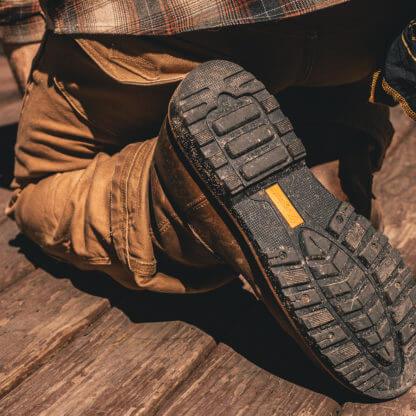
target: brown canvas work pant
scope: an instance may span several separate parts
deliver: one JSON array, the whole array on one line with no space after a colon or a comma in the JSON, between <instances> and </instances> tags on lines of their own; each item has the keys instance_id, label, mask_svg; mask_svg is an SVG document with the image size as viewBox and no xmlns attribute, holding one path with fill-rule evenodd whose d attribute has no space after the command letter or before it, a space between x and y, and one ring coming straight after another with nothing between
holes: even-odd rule
<instances>
[{"instance_id":1,"label":"brown canvas work pant","mask_svg":"<svg viewBox=\"0 0 416 416\"><path fill-rule=\"evenodd\" d=\"M392 135L387 109L368 103L368 77L376 67L388 41L406 22L391 1L373 11L372 2L360 1L284 22L252 25L157 38L116 36L70 37L47 34L33 67L23 105L16 149L15 190L8 212L23 232L51 255L86 270L101 270L129 288L181 293L217 287L233 276L221 261L174 210L150 168L159 130L165 115L170 97L181 79L201 62L217 58L236 61L255 74L273 94L282 92L281 100L306 142L326 138L328 145L348 150L347 138L368 137L380 159ZM196 210L207 201L196 201L190 209Z\"/></svg>"}]
</instances>

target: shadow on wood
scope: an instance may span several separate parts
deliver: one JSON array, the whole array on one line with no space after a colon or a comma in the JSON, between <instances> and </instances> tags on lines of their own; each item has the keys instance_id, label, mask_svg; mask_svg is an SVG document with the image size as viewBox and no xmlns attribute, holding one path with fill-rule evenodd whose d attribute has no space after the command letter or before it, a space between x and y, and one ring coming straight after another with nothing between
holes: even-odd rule
<instances>
[{"instance_id":1,"label":"shadow on wood","mask_svg":"<svg viewBox=\"0 0 416 416\"><path fill-rule=\"evenodd\" d=\"M243 290L240 282L236 281L212 292L194 295L175 295L133 291L123 288L104 274L80 271L51 259L44 254L21 234L9 243L18 247L35 266L43 269L58 279L68 279L77 289L92 295L108 299L112 307L119 309L134 323L182 321L195 326L214 338L216 342L226 344L256 365L281 378L311 390L328 396L338 402L352 401L357 402L360 398L342 388L312 363L310 359L302 352L295 342L280 329L261 302L257 301L251 294Z\"/></svg>"}]
</instances>

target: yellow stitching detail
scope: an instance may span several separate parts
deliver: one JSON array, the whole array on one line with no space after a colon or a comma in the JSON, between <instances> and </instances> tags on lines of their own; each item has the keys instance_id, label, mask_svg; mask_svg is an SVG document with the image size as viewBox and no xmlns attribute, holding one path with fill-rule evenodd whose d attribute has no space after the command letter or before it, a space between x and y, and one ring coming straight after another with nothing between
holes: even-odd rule
<instances>
[{"instance_id":1,"label":"yellow stitching detail","mask_svg":"<svg viewBox=\"0 0 416 416\"><path fill-rule=\"evenodd\" d=\"M393 88L383 79L382 84L382 86L385 92L391 96L392 96L395 101L399 103L408 116L413 119L416 120L416 114L412 109L403 96L399 93Z\"/></svg>"},{"instance_id":2,"label":"yellow stitching detail","mask_svg":"<svg viewBox=\"0 0 416 416\"><path fill-rule=\"evenodd\" d=\"M413 54L404 36L404 34L402 34L401 38L404 45L408 53L415 62L416 62L416 58Z\"/></svg>"},{"instance_id":3,"label":"yellow stitching detail","mask_svg":"<svg viewBox=\"0 0 416 416\"><path fill-rule=\"evenodd\" d=\"M298 212L286 195L278 184L275 184L266 189L267 195L279 211L291 228L294 228L304 223L303 219Z\"/></svg>"},{"instance_id":4,"label":"yellow stitching detail","mask_svg":"<svg viewBox=\"0 0 416 416\"><path fill-rule=\"evenodd\" d=\"M414 28L416 25L416 20L413 20L409 23L408 27L410 28ZM416 41L416 37L414 36L412 36L412 40L415 41Z\"/></svg>"},{"instance_id":5,"label":"yellow stitching detail","mask_svg":"<svg viewBox=\"0 0 416 416\"><path fill-rule=\"evenodd\" d=\"M378 70L373 74L372 79L370 94L370 96L369 100L371 103L375 103L375 92L377 84L381 74L381 70Z\"/></svg>"}]
</instances>

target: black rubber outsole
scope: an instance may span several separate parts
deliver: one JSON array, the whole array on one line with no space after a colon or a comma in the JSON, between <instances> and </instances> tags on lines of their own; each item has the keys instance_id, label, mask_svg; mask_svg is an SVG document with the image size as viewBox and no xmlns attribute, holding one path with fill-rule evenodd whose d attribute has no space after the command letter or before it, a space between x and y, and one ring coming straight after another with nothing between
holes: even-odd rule
<instances>
[{"instance_id":1,"label":"black rubber outsole","mask_svg":"<svg viewBox=\"0 0 416 416\"><path fill-rule=\"evenodd\" d=\"M179 86L172 99L169 110L170 126L178 148L188 162L190 168L242 232L236 238L246 241L260 266L255 279L265 299L276 299L267 303L270 309L282 307L299 334L299 338L325 368L342 384L362 394L379 399L393 398L407 391L414 383L416 344L416 287L414 278L397 251L390 246L385 236L375 231L368 221L355 213L351 205L339 201L322 187L305 165L305 151L301 141L297 138L289 121L281 111L276 100L255 77L236 64L225 61L209 61L191 72Z\"/></svg>"}]
</instances>

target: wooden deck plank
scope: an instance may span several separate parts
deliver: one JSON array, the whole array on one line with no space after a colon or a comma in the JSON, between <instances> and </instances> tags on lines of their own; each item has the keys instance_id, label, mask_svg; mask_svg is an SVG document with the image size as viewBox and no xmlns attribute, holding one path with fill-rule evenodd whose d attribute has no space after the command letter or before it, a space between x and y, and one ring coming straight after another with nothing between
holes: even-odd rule
<instances>
[{"instance_id":1,"label":"wooden deck plank","mask_svg":"<svg viewBox=\"0 0 416 416\"><path fill-rule=\"evenodd\" d=\"M6 220L4 223L0 224L0 292L6 288L31 272L36 269L35 268L34 264L26 258L26 256L22 253L17 240L16 241L16 236L20 233L15 223L10 220Z\"/></svg>"},{"instance_id":2,"label":"wooden deck plank","mask_svg":"<svg viewBox=\"0 0 416 416\"><path fill-rule=\"evenodd\" d=\"M170 402L157 413L158 416L195 415L242 415L246 416L257 415L324 416L334 415L339 406L336 402L324 396L290 383L271 374L260 368L224 344L220 344L218 348L188 381L185 389L176 393Z\"/></svg>"},{"instance_id":3,"label":"wooden deck plank","mask_svg":"<svg viewBox=\"0 0 416 416\"><path fill-rule=\"evenodd\" d=\"M5 217L4 210L7 205L11 195L11 191L0 187L0 292L4 289L21 278L33 271L36 267L26 257L21 251L21 249L17 243L16 237L19 235L19 230L14 222Z\"/></svg>"},{"instance_id":4,"label":"wooden deck plank","mask_svg":"<svg viewBox=\"0 0 416 416\"><path fill-rule=\"evenodd\" d=\"M43 361L47 355L55 350L96 319L105 310L109 308L109 304L106 300L88 295L74 288L68 280L56 278L41 270L37 270L0 294L0 396L6 393L23 379Z\"/></svg>"},{"instance_id":5,"label":"wooden deck plank","mask_svg":"<svg viewBox=\"0 0 416 416\"><path fill-rule=\"evenodd\" d=\"M261 302L253 302L252 307L239 310L240 318L239 325L231 328L228 334L222 338L223 342L219 346L191 378L174 394L157 414L159 416L180 414L185 415L213 414L218 415L279 415L302 416L333 415L340 407L335 399L329 397L341 397L339 390L333 388L334 383L329 377L322 373L300 349L293 340L282 331Z\"/></svg>"},{"instance_id":6,"label":"wooden deck plank","mask_svg":"<svg viewBox=\"0 0 416 416\"><path fill-rule=\"evenodd\" d=\"M162 322L134 324L121 312L114 309L98 321L96 325L64 349L32 376L0 401L0 414L32 415L43 414L64 416L105 414L112 415L150 415L156 410L166 395L192 371L215 345L213 339L194 327L180 322Z\"/></svg>"},{"instance_id":7,"label":"wooden deck plank","mask_svg":"<svg viewBox=\"0 0 416 416\"><path fill-rule=\"evenodd\" d=\"M395 248L399 249L410 266L416 271L416 252L415 248L416 238L416 169L415 165L416 155L416 124L398 109L394 109L392 120L397 132L382 169L375 179L375 193L381 204L385 227L385 231Z\"/></svg>"}]
</instances>

